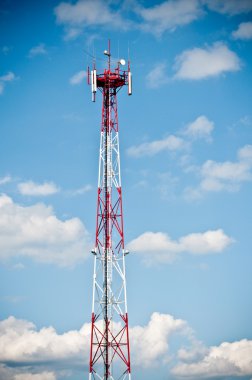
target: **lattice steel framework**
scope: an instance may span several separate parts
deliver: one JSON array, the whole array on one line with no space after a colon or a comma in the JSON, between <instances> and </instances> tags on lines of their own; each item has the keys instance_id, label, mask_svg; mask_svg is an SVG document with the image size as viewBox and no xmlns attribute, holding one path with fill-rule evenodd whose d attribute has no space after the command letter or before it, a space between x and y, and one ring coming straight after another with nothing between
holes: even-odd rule
<instances>
[{"instance_id":1,"label":"lattice steel framework","mask_svg":"<svg viewBox=\"0 0 252 380\"><path fill-rule=\"evenodd\" d=\"M125 256L128 252L124 249L124 240L120 159L118 126L117 93L123 86L128 85L128 92L130 96L132 92L131 72L129 66L127 70L121 70L126 61L121 60L115 69L111 70L111 55L110 50L103 52L108 58L108 66L102 74L98 74L94 65L92 72L88 70L88 81L92 88L92 98L94 102L96 93L99 89L103 96L99 162L98 191L95 248L91 251L94 255L93 294L92 309L89 380L108 380L131 379L130 353L126 285L125 262Z\"/></svg>"}]
</instances>

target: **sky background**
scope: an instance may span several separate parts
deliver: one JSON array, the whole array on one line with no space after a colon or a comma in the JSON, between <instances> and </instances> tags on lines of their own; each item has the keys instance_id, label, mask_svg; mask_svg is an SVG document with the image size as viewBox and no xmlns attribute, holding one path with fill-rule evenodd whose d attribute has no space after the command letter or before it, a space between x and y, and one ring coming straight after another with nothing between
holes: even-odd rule
<instances>
[{"instance_id":1,"label":"sky background","mask_svg":"<svg viewBox=\"0 0 252 380\"><path fill-rule=\"evenodd\" d=\"M251 235L252 217L251 189L252 175L252 48L252 0L184 0L150 1L130 0L28 1L2 0L0 4L0 131L1 135L0 164L0 318L0 380L76 380L87 379L89 344L93 258L90 253L95 237L96 195L101 114L101 96L96 103L91 103L91 91L86 82L86 71L95 56L98 70L103 70L106 63L103 54L110 37L113 62L130 57L133 80L133 96L128 98L126 88L119 93L119 117L125 236L126 243L131 253L127 257L127 283L133 380L148 379L252 379L252 275Z\"/></svg>"}]
</instances>

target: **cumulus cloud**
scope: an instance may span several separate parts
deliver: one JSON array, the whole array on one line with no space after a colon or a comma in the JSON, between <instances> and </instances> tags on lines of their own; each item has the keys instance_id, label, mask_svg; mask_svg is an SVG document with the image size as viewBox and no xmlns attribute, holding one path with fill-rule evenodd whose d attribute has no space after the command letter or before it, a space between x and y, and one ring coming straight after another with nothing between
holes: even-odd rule
<instances>
[{"instance_id":1,"label":"cumulus cloud","mask_svg":"<svg viewBox=\"0 0 252 380\"><path fill-rule=\"evenodd\" d=\"M177 354L177 358L182 362L190 363L198 361L204 358L204 356L208 354L209 350L202 342L197 340L196 340L193 336L191 340L191 344L190 348L181 347L178 351Z\"/></svg>"},{"instance_id":2,"label":"cumulus cloud","mask_svg":"<svg viewBox=\"0 0 252 380\"><path fill-rule=\"evenodd\" d=\"M202 197L206 192L210 192L229 191L231 192L239 190L243 182L252 181L252 145L246 145L240 149L237 154L238 158L235 162L230 161L218 162L211 160L207 160L198 170L201 180L200 184L195 188L190 188L186 189L186 197L190 199Z\"/></svg>"},{"instance_id":3,"label":"cumulus cloud","mask_svg":"<svg viewBox=\"0 0 252 380\"><path fill-rule=\"evenodd\" d=\"M86 324L79 330L72 330L59 335L53 327L47 327L37 330L35 325L29 321L17 319L12 316L0 323L0 333L1 337L0 344L0 359L1 363L7 363L29 365L35 364L52 363L56 361L59 363L71 362L76 365L81 365L83 362L83 358L88 358L89 348L90 324Z\"/></svg>"},{"instance_id":4,"label":"cumulus cloud","mask_svg":"<svg viewBox=\"0 0 252 380\"><path fill-rule=\"evenodd\" d=\"M64 369L71 365L72 368L87 366L89 358L89 347L91 326L90 323L85 323L80 330L71 330L60 335L53 327L45 327L38 330L34 324L28 321L17 319L12 316L7 319L0 322L0 363L24 368L28 366L35 369L42 365L49 367L56 364L58 368ZM146 367L155 366L165 359L169 352L169 340L172 334L181 333L186 336L192 333L185 320L177 319L170 315L154 312L151 317L149 322L144 326L135 326L129 328L131 346L132 360L133 364L137 366ZM38 380L35 376L33 380ZM24 379L21 377L16 380Z\"/></svg>"},{"instance_id":5,"label":"cumulus cloud","mask_svg":"<svg viewBox=\"0 0 252 380\"><path fill-rule=\"evenodd\" d=\"M242 22L244 23L240 23L237 30L233 31L232 35L234 39L248 40L252 39L252 22Z\"/></svg>"},{"instance_id":6,"label":"cumulus cloud","mask_svg":"<svg viewBox=\"0 0 252 380\"><path fill-rule=\"evenodd\" d=\"M200 18L205 12L202 7L201 1L197 0L167 0L153 6L145 7L138 1L120 3L116 2L107 2L100 0L78 0L76 3L62 2L54 9L57 23L64 25L66 34L65 39L72 39L80 35L84 28L98 26L112 28L117 28L127 30L129 27L141 30L145 32L151 33L158 37L162 35L165 31L173 31L180 26L186 25ZM134 22L127 17L129 10L135 13L139 20Z\"/></svg>"},{"instance_id":7,"label":"cumulus cloud","mask_svg":"<svg viewBox=\"0 0 252 380\"><path fill-rule=\"evenodd\" d=\"M171 370L172 374L182 378L197 379L227 376L241 376L252 375L252 341L244 339L233 343L224 342L219 345L208 348L194 338L194 333L185 320L175 318L171 315L154 312L146 325L142 326L134 326L129 328L131 348L132 364L142 368L152 368L156 366L165 365L170 357L170 338L175 334L182 336L191 344L189 348L179 348L177 356L179 361ZM89 348L91 324L86 322L79 330L71 330L60 334L52 327L44 327L38 330L32 322L11 317L0 322L0 378L7 380L56 380L59 374L71 368L73 371L80 368L87 369L89 358Z\"/></svg>"},{"instance_id":8,"label":"cumulus cloud","mask_svg":"<svg viewBox=\"0 0 252 380\"><path fill-rule=\"evenodd\" d=\"M202 16L203 12L201 8L200 4L198 0L169 0L161 3L152 7L146 8L140 6L136 8L136 12L141 16L144 22L140 27L145 31L150 32L158 36L162 35L165 31L169 30L173 31L179 26L188 24Z\"/></svg>"},{"instance_id":9,"label":"cumulus cloud","mask_svg":"<svg viewBox=\"0 0 252 380\"><path fill-rule=\"evenodd\" d=\"M126 28L126 23L121 16L120 11L112 11L109 6L109 2L105 2L101 0L79 0L74 4L67 2L61 2L54 10L56 17L57 23L65 26L66 30L66 39L71 39L76 37L80 34L82 29L87 27L98 26L113 26L114 28L118 27L121 29Z\"/></svg>"},{"instance_id":10,"label":"cumulus cloud","mask_svg":"<svg viewBox=\"0 0 252 380\"><path fill-rule=\"evenodd\" d=\"M78 218L74 218L63 221L57 218L54 213L52 208L41 203L30 206L24 206L14 203L12 199L6 195L0 195L0 258L2 261L19 256L28 257L36 261L47 263L52 263L63 266L72 266L77 262L86 258L91 246L89 239L89 235L84 225Z\"/></svg>"},{"instance_id":11,"label":"cumulus cloud","mask_svg":"<svg viewBox=\"0 0 252 380\"><path fill-rule=\"evenodd\" d=\"M18 184L18 188L19 192L23 195L36 196L46 196L54 194L58 192L59 192L59 188L52 182L44 182L43 184L39 184L35 183L32 181L26 181L28 182L23 182Z\"/></svg>"},{"instance_id":12,"label":"cumulus cloud","mask_svg":"<svg viewBox=\"0 0 252 380\"><path fill-rule=\"evenodd\" d=\"M222 229L215 230L209 230L203 233L192 233L182 237L178 240L172 240L168 234L161 232L145 232L130 242L127 246L129 250L135 253L139 253L143 255L144 260L147 264L162 263L170 263L176 259L178 255L184 252L194 255L202 255L218 253L222 252L225 249L233 242L233 239L224 233Z\"/></svg>"},{"instance_id":13,"label":"cumulus cloud","mask_svg":"<svg viewBox=\"0 0 252 380\"><path fill-rule=\"evenodd\" d=\"M182 52L176 59L174 67L176 71L174 78L175 79L199 80L205 78L217 76L223 73L237 71L241 69L241 62L238 56L232 51L222 42L218 42L205 48L195 48Z\"/></svg>"},{"instance_id":14,"label":"cumulus cloud","mask_svg":"<svg viewBox=\"0 0 252 380\"><path fill-rule=\"evenodd\" d=\"M146 368L150 368L161 363L168 354L169 348L169 338L174 333L181 333L189 334L190 330L185 320L177 319L168 314L161 314L157 312L153 313L149 322L146 326L135 326L130 329L130 333L132 352L132 359L134 364Z\"/></svg>"},{"instance_id":15,"label":"cumulus cloud","mask_svg":"<svg viewBox=\"0 0 252 380\"><path fill-rule=\"evenodd\" d=\"M13 81L17 79L16 75L12 72L8 72L8 73L2 76L0 76L0 95L3 94L5 86L7 85L5 84Z\"/></svg>"},{"instance_id":16,"label":"cumulus cloud","mask_svg":"<svg viewBox=\"0 0 252 380\"><path fill-rule=\"evenodd\" d=\"M65 39L70 40L79 36L85 28L102 27L122 29L126 30L130 28L140 29L145 32L153 34L159 38L164 32L169 31L173 32L177 28L188 24L203 17L206 13L205 8L224 14L233 15L250 12L251 10L251 0L231 0L227 1L219 0L166 0L152 6L146 7L139 0L130 1L126 1L122 4L117 1L89 0L79 0L74 2L66 1L61 2L54 10L57 23L63 25L65 29ZM128 18L128 11L135 13L137 20L133 21Z\"/></svg>"},{"instance_id":17,"label":"cumulus cloud","mask_svg":"<svg viewBox=\"0 0 252 380\"><path fill-rule=\"evenodd\" d=\"M181 363L175 366L172 370L172 374L181 378L198 379L213 378L239 376L237 377L252 375L252 340L243 339L232 343L224 342L217 346L210 347L207 353L198 361L191 363Z\"/></svg>"},{"instance_id":18,"label":"cumulus cloud","mask_svg":"<svg viewBox=\"0 0 252 380\"><path fill-rule=\"evenodd\" d=\"M165 84L169 81L169 79L166 73L166 64L164 63L158 63L160 64L156 64L154 68L147 74L146 78L146 82L148 87L153 89L158 88Z\"/></svg>"},{"instance_id":19,"label":"cumulus cloud","mask_svg":"<svg viewBox=\"0 0 252 380\"><path fill-rule=\"evenodd\" d=\"M198 117L192 122L187 125L183 132L183 134L195 140L196 139L204 139L208 141L211 141L211 134L214 128L214 123L207 118L206 116L202 115Z\"/></svg>"},{"instance_id":20,"label":"cumulus cloud","mask_svg":"<svg viewBox=\"0 0 252 380\"><path fill-rule=\"evenodd\" d=\"M77 85L82 83L84 79L87 75L86 71L82 70L76 73L70 78L69 83L72 85Z\"/></svg>"},{"instance_id":21,"label":"cumulus cloud","mask_svg":"<svg viewBox=\"0 0 252 380\"><path fill-rule=\"evenodd\" d=\"M28 56L31 58L36 57L34 56L45 55L48 53L47 51L44 43L42 43L30 49Z\"/></svg>"},{"instance_id":22,"label":"cumulus cloud","mask_svg":"<svg viewBox=\"0 0 252 380\"><path fill-rule=\"evenodd\" d=\"M203 4L204 2L208 7L210 9L219 13L233 16L234 15L245 13L252 11L252 4L251 0L230 0L226 1L222 0L203 0Z\"/></svg>"},{"instance_id":23,"label":"cumulus cloud","mask_svg":"<svg viewBox=\"0 0 252 380\"><path fill-rule=\"evenodd\" d=\"M155 155L158 153L162 151L175 151L183 149L186 145L183 139L175 136L173 135L169 135L169 136L163 139L141 144L137 146L133 146L127 149L128 156L129 155L134 157L151 156Z\"/></svg>"}]
</instances>

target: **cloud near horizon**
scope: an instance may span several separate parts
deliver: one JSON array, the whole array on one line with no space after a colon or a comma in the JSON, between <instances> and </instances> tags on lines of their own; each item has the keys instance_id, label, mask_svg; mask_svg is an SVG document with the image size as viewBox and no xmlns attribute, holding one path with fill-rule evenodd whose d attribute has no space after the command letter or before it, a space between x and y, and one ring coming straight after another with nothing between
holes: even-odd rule
<instances>
[{"instance_id":1,"label":"cloud near horizon","mask_svg":"<svg viewBox=\"0 0 252 380\"><path fill-rule=\"evenodd\" d=\"M175 318L171 315L154 312L147 323L142 326L129 326L131 350L131 357L133 366L141 368L152 368L158 365L164 367L169 363L172 375L181 378L194 379L225 378L229 376L241 376L252 375L252 341L247 339L233 342L223 342L218 346L206 347L194 337L194 332L185 320ZM60 334L51 326L38 329L32 322L11 316L0 322L0 378L6 380L54 380L61 378L61 374L72 375L74 371L80 369L88 372L90 332L92 324L86 323L78 330L70 330ZM177 355L169 357L170 340L175 335L179 340L181 348L178 347ZM181 336L187 343L187 348L185 349L181 340Z\"/></svg>"},{"instance_id":2,"label":"cloud near horizon","mask_svg":"<svg viewBox=\"0 0 252 380\"><path fill-rule=\"evenodd\" d=\"M230 342L224 342L217 346L210 347L200 360L193 361L192 363L180 363L170 370L172 374L180 378L197 380L195 379L202 379L221 378L226 379L235 376L235 377L252 376L252 341L247 339L242 339L242 340L229 343Z\"/></svg>"},{"instance_id":3,"label":"cloud near horizon","mask_svg":"<svg viewBox=\"0 0 252 380\"><path fill-rule=\"evenodd\" d=\"M28 368L38 372L40 367L45 371L52 371L54 367L60 369L75 368L82 368L87 370L89 359L89 350L91 323L84 323L82 327L78 330L72 330L60 334L52 327L43 327L39 331L33 323L10 316L10 317L0 322L0 362L2 365L14 367L18 366L22 372L26 373ZM154 312L146 325L130 327L129 330L133 365L141 367L146 367L154 366L167 356L169 349L169 344L170 336L175 333L190 337L192 332L186 321L179 319L175 319L172 315Z\"/></svg>"}]
</instances>

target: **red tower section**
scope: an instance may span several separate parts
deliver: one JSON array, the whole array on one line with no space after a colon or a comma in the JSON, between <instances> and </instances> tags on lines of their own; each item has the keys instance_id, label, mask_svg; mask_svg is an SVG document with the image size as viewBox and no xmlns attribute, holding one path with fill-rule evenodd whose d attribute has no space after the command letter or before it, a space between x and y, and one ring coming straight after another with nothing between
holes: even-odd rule
<instances>
[{"instance_id":1,"label":"red tower section","mask_svg":"<svg viewBox=\"0 0 252 380\"><path fill-rule=\"evenodd\" d=\"M121 69L125 64L125 60L120 60L114 69L111 69L110 45L109 50L104 52L108 59L108 65L102 74L98 74L94 65L92 72L88 70L88 81L92 89L92 100L95 101L97 90L101 92L103 97L99 161L98 191L95 246L92 252L94 256L93 295L92 307L90 357L89 379L116 380L131 379L130 354L126 286L125 257L128 253L124 248L124 240L123 219L119 140L119 133L117 102L117 93L123 86L128 85L128 94L132 95L132 78L129 65L127 70Z\"/></svg>"}]
</instances>

